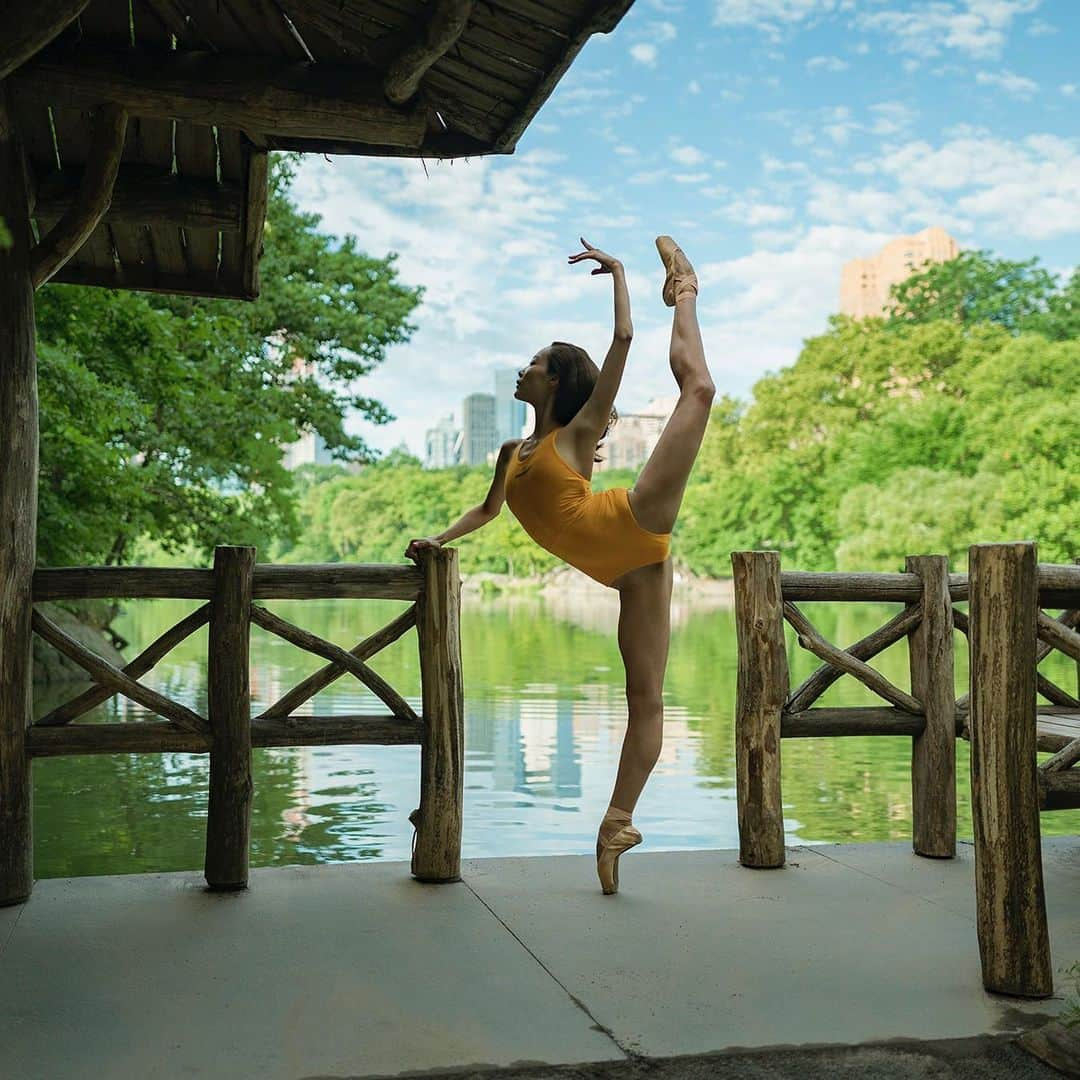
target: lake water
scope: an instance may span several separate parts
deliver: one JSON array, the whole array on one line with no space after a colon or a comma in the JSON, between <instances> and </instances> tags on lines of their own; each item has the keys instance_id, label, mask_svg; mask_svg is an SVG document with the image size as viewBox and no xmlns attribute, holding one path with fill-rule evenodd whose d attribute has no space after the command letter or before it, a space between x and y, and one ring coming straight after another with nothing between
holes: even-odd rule
<instances>
[{"instance_id":1,"label":"lake water","mask_svg":"<svg viewBox=\"0 0 1080 1080\"><path fill-rule=\"evenodd\" d=\"M616 640L617 596L592 590L580 596L482 598L467 593L462 602L462 644L465 696L464 858L589 853L613 786L626 720L623 670ZM36 759L33 766L35 878L202 869L210 759L205 755L166 753L99 755ZM260 866L409 859L413 832L407 816L419 803L419 746L334 746L255 749L251 865ZM648 851L738 848L733 723L736 683L736 637L731 608L681 601L675 604L666 681L664 750L634 812ZM785 827L790 844L907 839L911 836L910 737L784 739L782 769ZM403 601L272 601L271 610L347 649L409 606ZM252 626L251 664L253 712L259 712L324 662ZM207 632L204 626L141 681L205 714ZM804 611L831 641L846 647L893 616L896 605L805 605ZM116 628L131 641L128 658L199 604L195 601L131 601ZM420 712L416 633L411 631L368 662ZM315 714L386 713L383 704L353 678L345 675L300 711ZM958 836L971 838L968 743L957 741ZM147 720L144 708L115 697L77 723ZM884 704L845 676L817 702L821 705ZM872 663L897 685L908 687L906 643L900 642ZM1080 810L1041 815L1044 835L1080 833ZM1055 652L1041 669L1065 688L1076 688L1076 665ZM789 661L795 686L819 663L789 638ZM77 685L37 692L36 716L83 688ZM957 692L966 690L966 646L957 634Z\"/></svg>"}]
</instances>

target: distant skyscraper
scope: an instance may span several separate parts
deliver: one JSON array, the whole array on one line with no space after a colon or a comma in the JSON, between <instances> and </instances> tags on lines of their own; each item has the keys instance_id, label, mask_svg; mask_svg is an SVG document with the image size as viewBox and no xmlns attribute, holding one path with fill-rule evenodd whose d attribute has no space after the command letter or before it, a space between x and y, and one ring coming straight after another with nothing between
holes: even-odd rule
<instances>
[{"instance_id":1,"label":"distant skyscraper","mask_svg":"<svg viewBox=\"0 0 1080 1080\"><path fill-rule=\"evenodd\" d=\"M641 413L620 413L618 420L611 428L608 437L600 444L599 451L604 460L594 464L594 475L606 469L625 468L637 468L644 464L655 446L678 400L678 394L652 399Z\"/></svg>"},{"instance_id":2,"label":"distant skyscraper","mask_svg":"<svg viewBox=\"0 0 1080 1080\"><path fill-rule=\"evenodd\" d=\"M880 316L886 313L890 288L920 270L926 262L944 262L956 257L959 252L956 242L940 227L934 225L912 236L903 236L889 242L874 256L864 259L854 259L843 266L841 280L841 313L855 317Z\"/></svg>"},{"instance_id":3,"label":"distant skyscraper","mask_svg":"<svg viewBox=\"0 0 1080 1080\"><path fill-rule=\"evenodd\" d=\"M526 418L526 403L513 397L519 372L516 368L499 368L495 373L496 444L496 448L509 439L521 437Z\"/></svg>"},{"instance_id":4,"label":"distant skyscraper","mask_svg":"<svg viewBox=\"0 0 1080 1080\"><path fill-rule=\"evenodd\" d=\"M284 446L283 463L286 469L293 470L304 464L330 464L334 461L324 439L316 432L310 431L302 434L298 441L288 444Z\"/></svg>"},{"instance_id":5,"label":"distant skyscraper","mask_svg":"<svg viewBox=\"0 0 1080 1080\"><path fill-rule=\"evenodd\" d=\"M426 451L424 464L428 468L442 468L457 465L461 439L461 433L454 423L452 414L448 414L433 428L427 430L425 434Z\"/></svg>"},{"instance_id":6,"label":"distant skyscraper","mask_svg":"<svg viewBox=\"0 0 1080 1080\"><path fill-rule=\"evenodd\" d=\"M496 448L495 398L492 394L475 393L466 397L463 402L463 433L461 463L468 465L487 464L489 455L494 453Z\"/></svg>"}]
</instances>

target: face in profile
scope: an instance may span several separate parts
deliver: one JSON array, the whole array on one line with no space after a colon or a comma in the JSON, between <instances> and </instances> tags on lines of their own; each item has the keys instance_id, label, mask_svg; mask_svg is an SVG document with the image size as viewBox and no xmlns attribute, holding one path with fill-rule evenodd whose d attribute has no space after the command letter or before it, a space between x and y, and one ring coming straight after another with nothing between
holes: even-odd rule
<instances>
[{"instance_id":1,"label":"face in profile","mask_svg":"<svg viewBox=\"0 0 1080 1080\"><path fill-rule=\"evenodd\" d=\"M538 351L526 366L520 369L514 397L534 405L543 401L551 391L552 385L550 379L548 349L544 348Z\"/></svg>"}]
</instances>

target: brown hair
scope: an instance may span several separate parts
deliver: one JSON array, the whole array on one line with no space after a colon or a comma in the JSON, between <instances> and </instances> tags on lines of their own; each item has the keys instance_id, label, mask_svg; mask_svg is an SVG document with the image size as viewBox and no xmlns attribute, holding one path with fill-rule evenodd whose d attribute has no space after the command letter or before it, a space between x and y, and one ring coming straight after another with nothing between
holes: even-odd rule
<instances>
[{"instance_id":1,"label":"brown hair","mask_svg":"<svg viewBox=\"0 0 1080 1080\"><path fill-rule=\"evenodd\" d=\"M584 349L569 343L556 341L548 349L548 373L559 378L553 409L555 420L561 425L566 425L574 418L589 398L599 376L599 370ZM609 420L596 446L607 437L611 426L619 418L616 410L612 408ZM602 457L594 453L594 463L602 461Z\"/></svg>"}]
</instances>

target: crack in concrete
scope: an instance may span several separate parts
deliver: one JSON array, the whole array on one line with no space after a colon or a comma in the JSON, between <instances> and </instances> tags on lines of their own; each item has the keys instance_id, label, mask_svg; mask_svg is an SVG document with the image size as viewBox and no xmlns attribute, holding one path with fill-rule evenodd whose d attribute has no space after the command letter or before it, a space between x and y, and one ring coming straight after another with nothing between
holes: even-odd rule
<instances>
[{"instance_id":1,"label":"crack in concrete","mask_svg":"<svg viewBox=\"0 0 1080 1080\"><path fill-rule=\"evenodd\" d=\"M584 1002L567 987L522 939L512 929L462 875L461 881L477 899L551 978L570 999L590 1020L592 1029L601 1032L607 1036L630 1062L640 1062L646 1060L645 1055L636 1052L623 1045L610 1028L600 1022L591 1012Z\"/></svg>"}]
</instances>

